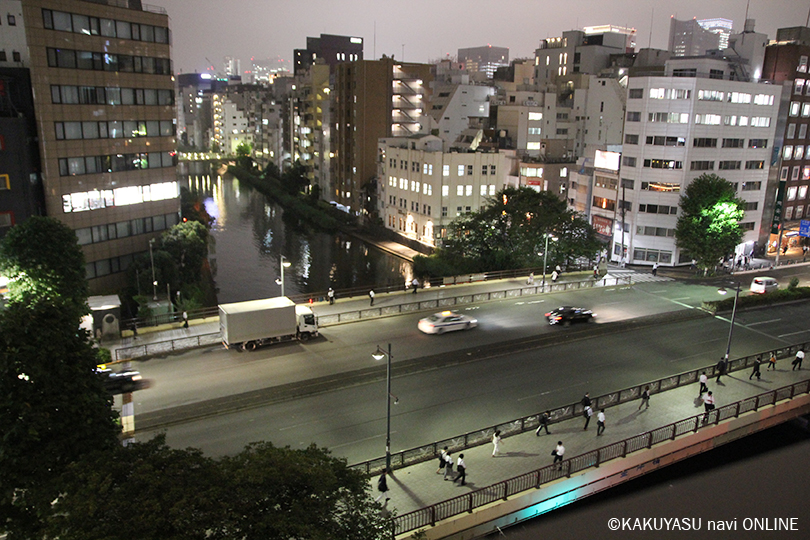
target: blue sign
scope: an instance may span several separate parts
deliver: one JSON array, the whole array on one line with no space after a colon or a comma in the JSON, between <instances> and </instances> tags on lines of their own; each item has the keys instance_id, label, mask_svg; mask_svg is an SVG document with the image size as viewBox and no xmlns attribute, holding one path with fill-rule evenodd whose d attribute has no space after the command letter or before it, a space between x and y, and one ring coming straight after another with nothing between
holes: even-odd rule
<instances>
[{"instance_id":1,"label":"blue sign","mask_svg":"<svg viewBox=\"0 0 810 540\"><path fill-rule=\"evenodd\" d=\"M799 235L803 237L810 237L810 220L800 220L800 228Z\"/></svg>"}]
</instances>

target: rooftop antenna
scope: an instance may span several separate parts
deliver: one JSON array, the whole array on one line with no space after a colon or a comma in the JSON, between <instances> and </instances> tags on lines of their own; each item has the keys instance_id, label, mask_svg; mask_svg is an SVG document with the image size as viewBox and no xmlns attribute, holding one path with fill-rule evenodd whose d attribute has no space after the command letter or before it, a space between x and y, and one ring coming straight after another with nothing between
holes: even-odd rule
<instances>
[{"instance_id":1,"label":"rooftop antenna","mask_svg":"<svg viewBox=\"0 0 810 540\"><path fill-rule=\"evenodd\" d=\"M744 22L748 20L748 15L750 3L750 0L748 0L746 7L745 17Z\"/></svg>"},{"instance_id":2,"label":"rooftop antenna","mask_svg":"<svg viewBox=\"0 0 810 540\"><path fill-rule=\"evenodd\" d=\"M373 42L373 60L376 60L376 19L374 22Z\"/></svg>"},{"instance_id":3,"label":"rooftop antenna","mask_svg":"<svg viewBox=\"0 0 810 540\"><path fill-rule=\"evenodd\" d=\"M404 50L405 44L402 44L402 56L401 61L405 62L404 61Z\"/></svg>"},{"instance_id":4,"label":"rooftop antenna","mask_svg":"<svg viewBox=\"0 0 810 540\"><path fill-rule=\"evenodd\" d=\"M653 26L654 14L654 8L652 8L651 13L651 17L650 30L649 35L648 48L651 48L651 43Z\"/></svg>"}]
</instances>

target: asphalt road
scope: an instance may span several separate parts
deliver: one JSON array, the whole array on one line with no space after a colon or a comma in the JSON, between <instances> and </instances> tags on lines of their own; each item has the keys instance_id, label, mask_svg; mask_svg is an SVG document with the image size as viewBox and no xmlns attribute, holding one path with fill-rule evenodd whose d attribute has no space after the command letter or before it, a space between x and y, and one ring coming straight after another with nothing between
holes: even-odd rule
<instances>
[{"instance_id":1,"label":"asphalt road","mask_svg":"<svg viewBox=\"0 0 810 540\"><path fill-rule=\"evenodd\" d=\"M543 302L512 299L469 307L481 322L479 329L429 337L414 329L420 314L326 328L322 341L273 347L251 354L212 350L141 363L137 368L154 383L152 388L136 393L136 412L146 418L171 411L182 411L181 419L205 410L205 418L174 423L165 428L168 442L175 447L195 446L212 455L233 454L251 441L262 440L298 448L313 442L355 462L383 455L385 434L385 369L370 358L377 345L392 343L394 360L392 393L400 400L392 409L392 451L400 450L533 413L551 406L578 400L585 391L598 394L715 362L725 351L730 322L722 317L699 316L686 308L717 297L717 288L671 282L641 284L629 289L600 289L548 295ZM731 356L738 356L805 339L810 335L805 321L810 307L798 304L738 313ZM547 327L541 316L549 307L568 303L590 307L599 314L597 323L584 328ZM658 315L645 326L626 322L629 317ZM233 395L242 393L241 409L232 413ZM149 438L155 430L139 432L138 439ZM697 318L678 319L684 313L694 314Z\"/></svg>"}]
</instances>

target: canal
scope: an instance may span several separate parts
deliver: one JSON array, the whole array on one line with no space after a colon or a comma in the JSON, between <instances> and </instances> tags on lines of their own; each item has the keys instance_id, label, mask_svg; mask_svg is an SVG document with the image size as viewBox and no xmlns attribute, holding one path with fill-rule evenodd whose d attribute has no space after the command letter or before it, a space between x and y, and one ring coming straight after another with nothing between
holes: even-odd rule
<instances>
[{"instance_id":1,"label":"canal","mask_svg":"<svg viewBox=\"0 0 810 540\"><path fill-rule=\"evenodd\" d=\"M202 198L207 211L214 219L209 257L217 289L218 303L228 303L277 296L281 294L281 287L275 281L281 278L280 264L282 255L291 265L284 270L284 291L286 295L323 293L331 286L337 291L357 287L381 287L387 285L403 285L412 273L411 263L382 251L351 236L338 232L326 232L286 219L282 208L245 184L229 175L189 174L181 176L181 184Z\"/></svg>"}]
</instances>

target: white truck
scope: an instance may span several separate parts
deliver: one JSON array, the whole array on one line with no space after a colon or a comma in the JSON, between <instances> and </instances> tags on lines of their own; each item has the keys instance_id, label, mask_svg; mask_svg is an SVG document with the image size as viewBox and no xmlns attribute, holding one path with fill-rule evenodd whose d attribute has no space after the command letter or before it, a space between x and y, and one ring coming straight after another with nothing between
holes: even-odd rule
<instances>
[{"instance_id":1,"label":"white truck","mask_svg":"<svg viewBox=\"0 0 810 540\"><path fill-rule=\"evenodd\" d=\"M242 350L253 350L260 346L285 341L299 340L305 341L312 337L318 336L317 318L308 306L295 304L287 297L272 298L219 305L220 329L223 342L226 348L236 348Z\"/></svg>"}]
</instances>

